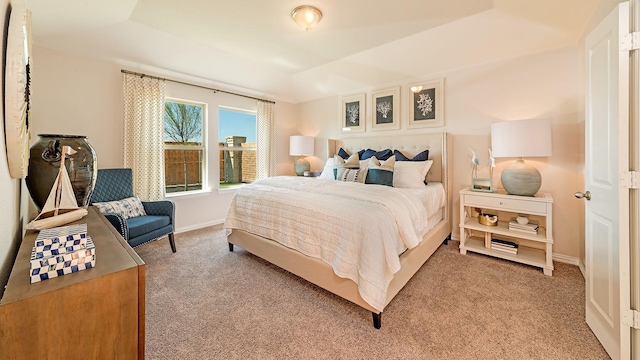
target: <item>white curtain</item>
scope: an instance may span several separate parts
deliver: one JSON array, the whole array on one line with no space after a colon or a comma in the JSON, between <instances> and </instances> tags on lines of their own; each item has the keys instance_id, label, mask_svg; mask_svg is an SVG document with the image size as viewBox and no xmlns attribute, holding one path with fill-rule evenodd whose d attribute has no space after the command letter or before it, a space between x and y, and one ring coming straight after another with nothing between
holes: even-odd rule
<instances>
[{"instance_id":1,"label":"white curtain","mask_svg":"<svg viewBox=\"0 0 640 360\"><path fill-rule=\"evenodd\" d=\"M260 100L257 103L257 114L256 118L257 126L257 150L256 148L257 164L256 175L258 179L276 175L275 174L275 167L276 163L275 158L275 131L274 127L275 115L275 103Z\"/></svg>"},{"instance_id":2,"label":"white curtain","mask_svg":"<svg viewBox=\"0 0 640 360\"><path fill-rule=\"evenodd\" d=\"M143 200L148 201L163 199L165 194L164 159L164 122L165 82L161 80L129 74L124 74L123 79L124 107L124 167L131 168L133 173L134 194L138 196Z\"/></svg>"}]
</instances>

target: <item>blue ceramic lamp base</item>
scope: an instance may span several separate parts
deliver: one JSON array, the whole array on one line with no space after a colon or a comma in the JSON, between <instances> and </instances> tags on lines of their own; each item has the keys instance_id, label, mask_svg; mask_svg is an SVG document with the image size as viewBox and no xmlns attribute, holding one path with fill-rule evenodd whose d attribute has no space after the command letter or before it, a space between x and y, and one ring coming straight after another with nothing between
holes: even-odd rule
<instances>
[{"instance_id":1,"label":"blue ceramic lamp base","mask_svg":"<svg viewBox=\"0 0 640 360\"><path fill-rule=\"evenodd\" d=\"M523 159L518 159L515 164L503 170L501 177L502 185L507 192L512 195L529 196L535 195L541 187L541 174L536 168L525 163Z\"/></svg>"},{"instance_id":2,"label":"blue ceramic lamp base","mask_svg":"<svg viewBox=\"0 0 640 360\"><path fill-rule=\"evenodd\" d=\"M310 171L310 162L303 158L299 158L294 164L294 170L297 176L304 176L304 172L306 171Z\"/></svg>"}]
</instances>

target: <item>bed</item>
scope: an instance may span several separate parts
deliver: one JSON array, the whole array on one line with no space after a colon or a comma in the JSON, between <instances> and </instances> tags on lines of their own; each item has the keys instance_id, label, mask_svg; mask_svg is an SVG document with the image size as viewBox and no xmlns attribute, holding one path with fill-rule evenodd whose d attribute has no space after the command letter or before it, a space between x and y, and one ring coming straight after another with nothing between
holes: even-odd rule
<instances>
[{"instance_id":1,"label":"bed","mask_svg":"<svg viewBox=\"0 0 640 360\"><path fill-rule=\"evenodd\" d=\"M422 232L412 235L421 237L415 243L403 248L397 245L397 265L392 255L378 256L388 263L384 293L375 295L362 290L368 283L359 276L365 270L358 269L357 277L350 276L325 258L306 255L310 251L294 249L284 241L284 245L279 242L293 234L263 231L257 231L255 227L248 226L245 230L241 224L257 223L260 217L272 217L279 216L277 211L262 210L244 219L239 219L234 208L239 191L236 195L225 224L228 234L229 251L233 251L235 245L372 312L374 328L381 328L381 317L384 309L441 244L447 242L451 233L451 172L448 159L451 143L450 135L446 133L435 133L392 137L365 137L327 140L327 156L332 157L341 148L352 154L362 149L397 149L406 154L413 155L425 149L429 149L429 158L433 163L427 175L428 187L443 189L443 206L427 216L421 212L429 229L423 236ZM300 192L309 187L326 188L326 194L330 194L327 181L292 177L288 179L267 179L255 183L243 191L245 197L259 196L263 193L281 193L282 201L291 203L291 191ZM342 186L354 193L351 200L357 202L370 195L376 186L383 190L381 185L362 185L356 190L355 184ZM376 204L372 204L372 210L366 209L370 214L377 215ZM317 194L311 196L310 204L314 201L320 202ZM319 219L322 215L322 206L310 207L317 208ZM394 204L382 204L381 206L393 208ZM285 190L280 187L293 187L293 190ZM409 204L411 196L403 198ZM413 240L402 239L408 244ZM387 202L381 198L375 202ZM399 191L391 187L388 191ZM376 284L374 278L371 283Z\"/></svg>"}]
</instances>

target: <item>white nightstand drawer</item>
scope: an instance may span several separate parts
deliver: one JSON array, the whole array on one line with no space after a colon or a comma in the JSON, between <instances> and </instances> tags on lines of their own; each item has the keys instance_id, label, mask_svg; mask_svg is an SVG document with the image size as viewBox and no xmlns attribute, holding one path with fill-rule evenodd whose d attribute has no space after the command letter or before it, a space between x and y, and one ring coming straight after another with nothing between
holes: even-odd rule
<instances>
[{"instance_id":1,"label":"white nightstand drawer","mask_svg":"<svg viewBox=\"0 0 640 360\"><path fill-rule=\"evenodd\" d=\"M546 213L546 203L537 201L529 201L521 199L510 199L503 197L495 197L483 195L465 195L465 205L470 206L485 207L500 210L517 212L536 213Z\"/></svg>"}]
</instances>

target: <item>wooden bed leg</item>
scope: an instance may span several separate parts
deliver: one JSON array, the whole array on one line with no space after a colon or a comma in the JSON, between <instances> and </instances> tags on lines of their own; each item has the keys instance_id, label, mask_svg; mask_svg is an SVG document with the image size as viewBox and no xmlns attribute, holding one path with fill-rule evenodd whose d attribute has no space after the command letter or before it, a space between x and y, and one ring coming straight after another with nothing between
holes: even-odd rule
<instances>
[{"instance_id":1,"label":"wooden bed leg","mask_svg":"<svg viewBox=\"0 0 640 360\"><path fill-rule=\"evenodd\" d=\"M234 245L232 243L228 242L229 250L231 252L235 251L234 250Z\"/></svg>"},{"instance_id":2,"label":"wooden bed leg","mask_svg":"<svg viewBox=\"0 0 640 360\"><path fill-rule=\"evenodd\" d=\"M379 329L381 328L381 317L382 313L378 313L372 312L373 322L374 328Z\"/></svg>"}]
</instances>

